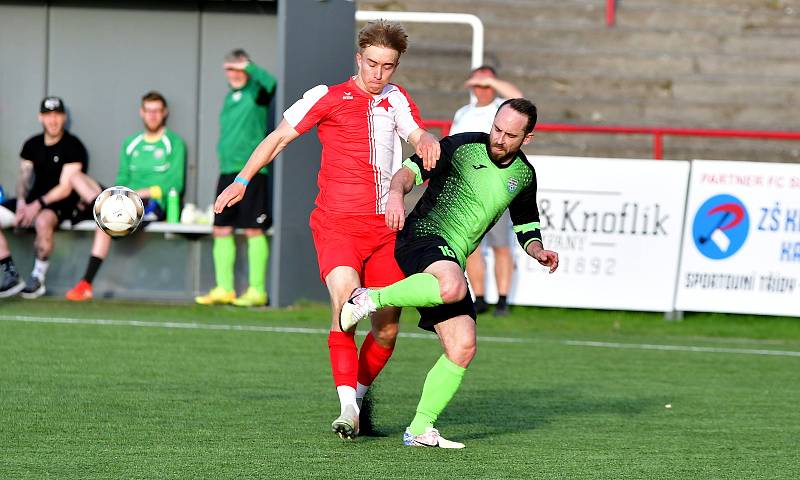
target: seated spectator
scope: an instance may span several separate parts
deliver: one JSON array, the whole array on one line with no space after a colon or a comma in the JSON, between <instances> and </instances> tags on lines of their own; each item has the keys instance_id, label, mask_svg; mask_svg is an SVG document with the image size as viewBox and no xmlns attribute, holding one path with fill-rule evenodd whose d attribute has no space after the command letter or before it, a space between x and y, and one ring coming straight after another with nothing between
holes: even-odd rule
<instances>
[{"instance_id":1,"label":"seated spectator","mask_svg":"<svg viewBox=\"0 0 800 480\"><path fill-rule=\"evenodd\" d=\"M24 143L21 153L20 172L16 188L16 197L2 202L3 213L15 212L13 223L17 228L34 228L36 234L34 244L36 257L32 273L20 295L28 299L36 298L46 293L45 282L46 274L49 267L49 256L54 247L54 231L62 221L69 219L74 223L90 218L92 213L77 209L78 197L72 190L71 181L73 176L86 171L88 163L87 151L80 140L65 129L67 118L64 103L60 98L50 96L42 100L38 118L43 127L43 133L32 137Z\"/></svg>"},{"instance_id":2,"label":"seated spectator","mask_svg":"<svg viewBox=\"0 0 800 480\"><path fill-rule=\"evenodd\" d=\"M184 178L186 150L184 141L175 133L166 127L166 121L169 114L166 100L159 92L152 91L142 96L140 113L145 129L125 139L121 146L119 169L115 184L128 187L137 192L146 205L144 221L162 221L166 216L166 203L168 192L173 188L181 195L184 187ZM85 301L93 298L92 281L109 251L112 238L97 227L90 257L84 276L66 295L67 299L75 301ZM91 210L95 198L99 195L103 188L97 181L85 174L77 174L72 179L72 185L81 198L87 210Z\"/></svg>"},{"instance_id":3,"label":"seated spectator","mask_svg":"<svg viewBox=\"0 0 800 480\"><path fill-rule=\"evenodd\" d=\"M12 258L5 237L0 230L0 298L10 297L15 295L25 288L25 284L20 277Z\"/></svg>"}]
</instances>

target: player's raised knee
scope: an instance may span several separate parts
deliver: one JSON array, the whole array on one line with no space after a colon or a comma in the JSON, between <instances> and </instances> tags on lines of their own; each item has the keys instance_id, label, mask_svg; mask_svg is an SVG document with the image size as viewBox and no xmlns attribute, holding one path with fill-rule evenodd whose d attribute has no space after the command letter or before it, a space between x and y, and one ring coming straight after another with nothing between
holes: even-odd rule
<instances>
[{"instance_id":1,"label":"player's raised knee","mask_svg":"<svg viewBox=\"0 0 800 480\"><path fill-rule=\"evenodd\" d=\"M466 282L463 278L457 278L445 277L439 279L440 289L440 294L443 301L445 304L455 303L463 299L468 294L468 290Z\"/></svg>"}]
</instances>

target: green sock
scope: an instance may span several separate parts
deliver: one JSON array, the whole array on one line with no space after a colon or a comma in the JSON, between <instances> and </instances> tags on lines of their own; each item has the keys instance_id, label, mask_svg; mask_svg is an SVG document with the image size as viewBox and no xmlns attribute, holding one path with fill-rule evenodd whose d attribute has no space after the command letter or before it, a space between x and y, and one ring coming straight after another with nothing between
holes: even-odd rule
<instances>
[{"instance_id":1,"label":"green sock","mask_svg":"<svg viewBox=\"0 0 800 480\"><path fill-rule=\"evenodd\" d=\"M370 292L370 296L378 308L382 308L387 306L404 307L429 307L443 304L438 281L432 274L426 273L419 273L410 276L400 281L381 289Z\"/></svg>"},{"instance_id":2,"label":"green sock","mask_svg":"<svg viewBox=\"0 0 800 480\"><path fill-rule=\"evenodd\" d=\"M220 237L214 237L212 253L214 261L216 282L217 286L229 292L234 290L234 270L236 254L236 246L233 234L228 236Z\"/></svg>"},{"instance_id":3,"label":"green sock","mask_svg":"<svg viewBox=\"0 0 800 480\"><path fill-rule=\"evenodd\" d=\"M248 237L248 256L249 286L260 293L265 292L265 278L269 254L269 246L265 235L257 235L259 236Z\"/></svg>"},{"instance_id":4,"label":"green sock","mask_svg":"<svg viewBox=\"0 0 800 480\"><path fill-rule=\"evenodd\" d=\"M452 362L443 354L427 375L423 388L421 398L416 410L416 414L410 426L411 434L418 435L425 433L426 427L432 427L439 416L446 407L457 391L464 376L466 369Z\"/></svg>"}]
</instances>

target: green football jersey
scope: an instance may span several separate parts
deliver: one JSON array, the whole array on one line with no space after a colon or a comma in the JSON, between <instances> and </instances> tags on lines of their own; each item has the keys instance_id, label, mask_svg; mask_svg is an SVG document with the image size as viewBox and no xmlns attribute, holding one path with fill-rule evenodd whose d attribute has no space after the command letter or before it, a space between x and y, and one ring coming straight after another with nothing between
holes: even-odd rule
<instances>
[{"instance_id":1,"label":"green football jersey","mask_svg":"<svg viewBox=\"0 0 800 480\"><path fill-rule=\"evenodd\" d=\"M136 190L156 186L160 187L162 192L162 198L157 200L163 210L165 206L165 201L170 189L175 188L179 195L183 192L186 154L185 144L181 138L169 129L165 129L161 139L151 143L146 141L143 132L130 136L123 142L120 152L120 160L116 184Z\"/></svg>"},{"instance_id":2,"label":"green football jersey","mask_svg":"<svg viewBox=\"0 0 800 480\"><path fill-rule=\"evenodd\" d=\"M277 83L274 77L262 68L250 62L244 70L249 76L247 83L240 89L231 89L226 96L219 118L220 134L217 149L221 174L238 173L244 166L252 153L267 133L269 109L269 104L274 94ZM259 172L266 173L266 167Z\"/></svg>"},{"instance_id":3,"label":"green football jersey","mask_svg":"<svg viewBox=\"0 0 800 480\"><path fill-rule=\"evenodd\" d=\"M422 168L422 161L416 154L402 164L415 172L417 185L430 180L427 189L406 221L400 238L434 236L442 237L453 250L460 266L464 267L467 255L471 254L508 207L518 241L524 248L534 240L541 241L539 215L536 199L537 184L535 172L522 151L507 165L498 165L491 160L488 151L489 135L484 133L464 133L441 139L441 155L434 170L427 171Z\"/></svg>"}]
</instances>

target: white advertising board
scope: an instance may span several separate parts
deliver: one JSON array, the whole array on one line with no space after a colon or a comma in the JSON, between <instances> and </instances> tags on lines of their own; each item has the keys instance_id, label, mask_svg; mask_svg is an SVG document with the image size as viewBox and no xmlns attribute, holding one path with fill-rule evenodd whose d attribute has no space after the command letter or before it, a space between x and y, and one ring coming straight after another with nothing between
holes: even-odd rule
<instances>
[{"instance_id":1,"label":"white advertising board","mask_svg":"<svg viewBox=\"0 0 800 480\"><path fill-rule=\"evenodd\" d=\"M800 189L800 165L751 162L701 161L693 161L687 208L676 305L677 310L800 316Z\"/></svg>"},{"instance_id":2,"label":"white advertising board","mask_svg":"<svg viewBox=\"0 0 800 480\"><path fill-rule=\"evenodd\" d=\"M652 311L672 311L673 307L686 194L690 162L573 157L529 156L537 172L539 208L544 247L559 252L560 264L558 271L551 275L514 242L515 271L509 299L510 304ZM487 285L487 300L497 298L493 283Z\"/></svg>"}]
</instances>

